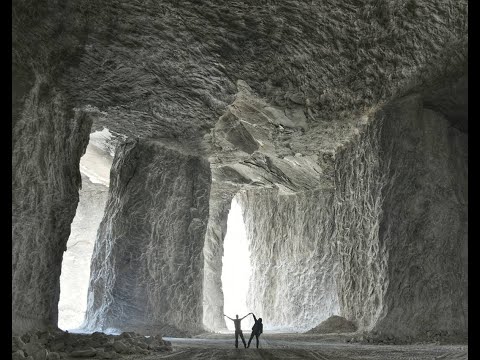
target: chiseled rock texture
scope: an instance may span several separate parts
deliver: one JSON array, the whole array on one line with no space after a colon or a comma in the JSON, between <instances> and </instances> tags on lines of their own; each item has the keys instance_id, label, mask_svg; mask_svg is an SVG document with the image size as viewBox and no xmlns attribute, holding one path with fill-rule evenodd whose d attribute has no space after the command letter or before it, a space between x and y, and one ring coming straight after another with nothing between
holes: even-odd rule
<instances>
[{"instance_id":1,"label":"chiseled rock texture","mask_svg":"<svg viewBox=\"0 0 480 360\"><path fill-rule=\"evenodd\" d=\"M240 193L238 199L243 209L247 236L250 242L252 272L247 303L251 310L263 319L265 328L275 328L307 330L340 311L335 277L336 273L336 255L332 250L331 243L335 226L333 214L333 189L323 189L294 195L278 195L278 191L266 190L252 190Z\"/></svg>"},{"instance_id":2,"label":"chiseled rock texture","mask_svg":"<svg viewBox=\"0 0 480 360\"><path fill-rule=\"evenodd\" d=\"M65 249L78 201L78 193L81 183L78 165L87 145L93 118L81 110L75 111L75 103L66 85L71 82L69 69L75 65L75 59L79 58L85 39L82 27L85 21L77 17L81 13L78 4L43 1L32 3L20 0L12 3L12 329L14 333L57 324L57 306L60 288L59 280L63 253Z\"/></svg>"},{"instance_id":3,"label":"chiseled rock texture","mask_svg":"<svg viewBox=\"0 0 480 360\"><path fill-rule=\"evenodd\" d=\"M325 186L331 182L327 176L318 176L328 173L330 168L328 164L320 155L320 151L314 143L299 148L300 143L305 140L304 135L307 128L305 115L301 111L293 112L286 112L281 108L270 104L255 94L248 84L242 80L237 80L237 87L238 91L232 104L230 104L213 129L205 138L206 143L210 144L212 171L213 177L216 181L235 184L239 186L250 188L279 188L282 192L291 194L300 191ZM342 140L347 137L348 131L338 137ZM338 145L330 140L326 142L331 146ZM350 121L347 128L354 126ZM327 147L326 143L322 146L322 150Z\"/></svg>"},{"instance_id":4,"label":"chiseled rock texture","mask_svg":"<svg viewBox=\"0 0 480 360\"><path fill-rule=\"evenodd\" d=\"M466 337L468 329L468 260L467 256L468 202L468 134L455 128L442 114L423 107L422 97L413 96L396 101L379 114L385 118L382 132L381 153L387 154L390 167L388 174L388 187L385 191L379 227L379 240L388 250L387 266L385 270L386 284L380 316L374 328L379 332L420 337L440 331L453 335L461 335Z\"/></svg>"},{"instance_id":5,"label":"chiseled rock texture","mask_svg":"<svg viewBox=\"0 0 480 360\"><path fill-rule=\"evenodd\" d=\"M344 138L329 158L333 163L333 182L327 175L324 179L325 188L285 195L285 188L256 190L251 188L257 183L247 183L239 198L243 208L253 267L249 295L251 309L264 317L266 326L307 330L332 314L338 314L355 323L360 330L400 339L426 338L439 331L445 331L447 335L465 337L468 329L467 282L467 153L468 135L438 111L426 107L431 105L423 95L417 94L390 103L343 133Z\"/></svg>"},{"instance_id":6,"label":"chiseled rock texture","mask_svg":"<svg viewBox=\"0 0 480 360\"><path fill-rule=\"evenodd\" d=\"M90 105L105 113L98 120L98 125L129 136L163 136L167 134L190 137L207 133L214 125L236 93L235 81L242 78L261 96L274 105L293 111L301 110L312 124L342 116L347 117L354 111L363 111L382 101L401 96L414 87L419 87L461 73L467 58L467 1L412 1L374 1L338 0L326 2L297 0L222 2L211 0L179 1L175 0L149 1L107 0L94 2L82 0L68 6L79 7L84 14L77 22L87 21L82 33L88 35L77 66L70 72L74 79L69 87L78 100L78 106Z\"/></svg>"},{"instance_id":7,"label":"chiseled rock texture","mask_svg":"<svg viewBox=\"0 0 480 360\"><path fill-rule=\"evenodd\" d=\"M78 192L81 182L78 164L87 145L92 119L82 111L72 112L68 100L59 89L51 85L45 75L37 74L33 88L26 95L21 113L13 125L12 158L12 324L14 334L34 327L42 328L49 324L56 324L58 312L57 306L60 290L59 280L61 271L62 258L70 232L70 226L74 217L79 197Z\"/></svg>"},{"instance_id":8,"label":"chiseled rock texture","mask_svg":"<svg viewBox=\"0 0 480 360\"><path fill-rule=\"evenodd\" d=\"M62 272L60 278L61 289L60 298L58 305L59 317L58 326L62 329L73 329L81 326L85 315L88 286L90 275L90 263L96 238L98 228L103 217L106 202L108 194L108 187L99 183L92 183L87 176L82 174L82 187L79 193L80 197L74 220L71 226L71 233L67 243L67 248L63 256L62 267Z\"/></svg>"},{"instance_id":9,"label":"chiseled rock texture","mask_svg":"<svg viewBox=\"0 0 480 360\"><path fill-rule=\"evenodd\" d=\"M172 351L171 342L163 340L162 336L158 334L147 337L137 333L131 332L124 332L118 335L109 335L102 333L96 332L92 334L83 334L63 332L56 329L50 329L42 331L29 331L19 336L12 336L12 359L54 360L79 358L114 359L129 358L133 355L153 355L159 352Z\"/></svg>"},{"instance_id":10,"label":"chiseled rock texture","mask_svg":"<svg viewBox=\"0 0 480 360\"><path fill-rule=\"evenodd\" d=\"M36 1L16 0L12 5L13 212L12 293L13 327L17 331L56 322L61 260L77 205L80 182L78 167L93 119L93 130L110 129L112 145L134 137L119 146L105 218L101 226L93 260L87 325L97 330L111 327L200 329L203 319L209 327L223 327L219 274L229 201L242 187L245 216L255 255L254 305L271 319L270 324L302 327L304 318L313 319L310 328L336 311L363 329L401 336L442 328L465 333L467 312L466 179L468 117L462 108L466 103L467 47L467 1L296 1L136 1L122 0ZM203 140L208 151L203 156L190 145ZM418 94L419 98L397 100L408 94ZM278 280L268 284L275 268ZM202 300L208 312L202 314Z\"/></svg>"},{"instance_id":11,"label":"chiseled rock texture","mask_svg":"<svg viewBox=\"0 0 480 360\"><path fill-rule=\"evenodd\" d=\"M92 330L133 330L143 332L175 328L192 333L202 329L202 315L203 246L208 217L208 206L211 178L208 161L192 151L186 152L185 147L171 142L166 143L155 140L128 140L117 148L111 173L111 184L104 217L100 226L92 258L91 272L85 328Z\"/></svg>"},{"instance_id":12,"label":"chiseled rock texture","mask_svg":"<svg viewBox=\"0 0 480 360\"><path fill-rule=\"evenodd\" d=\"M138 137L165 136L195 137L209 132L237 92L235 82L243 78L262 98L289 112L303 112L309 126L340 117L348 118L352 112L363 112L380 102L401 96L414 88L423 87L438 80L462 75L466 67L468 10L467 1L436 1L412 0L395 2L386 0L376 1L337 0L328 2L303 2L299 0L223 2L204 0L179 1L175 0L151 1L105 0L94 2L86 0L56 2L40 0L33 4L25 0L18 0L13 5L12 25L13 29L14 100L21 98L21 88L32 81L34 68L44 59L48 59L63 85L68 87L77 107L90 109L95 117L95 131L104 126L116 133Z\"/></svg>"},{"instance_id":13,"label":"chiseled rock texture","mask_svg":"<svg viewBox=\"0 0 480 360\"><path fill-rule=\"evenodd\" d=\"M332 242L339 265L339 269L337 282L341 312L342 316L356 323L361 329L368 329L377 321L382 304L385 289L388 285L388 279L385 273L388 259L388 250L379 238L380 217L382 213L383 188L385 184L385 171L388 175L388 162L382 170L380 152L381 120L372 116L369 122L365 123L344 147L340 148L334 155L335 163L335 188L332 213L334 214L335 234Z\"/></svg>"}]
</instances>

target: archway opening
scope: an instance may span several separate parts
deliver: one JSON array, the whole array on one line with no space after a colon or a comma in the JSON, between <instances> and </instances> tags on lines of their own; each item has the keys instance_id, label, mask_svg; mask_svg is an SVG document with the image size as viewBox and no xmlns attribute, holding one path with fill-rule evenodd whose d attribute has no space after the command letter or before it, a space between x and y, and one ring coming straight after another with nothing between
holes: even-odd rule
<instances>
[{"instance_id":1,"label":"archway opening","mask_svg":"<svg viewBox=\"0 0 480 360\"><path fill-rule=\"evenodd\" d=\"M245 226L242 214L242 208L235 197L231 204L231 208L228 215L226 235L224 241L224 254L222 258L222 273L221 278L224 297L224 313L233 319L238 314L240 318L244 316L251 311L247 306L247 301L251 271L249 243L246 234ZM252 317L249 316L242 320L242 329L250 329L254 322ZM234 330L234 323L226 318L226 325L229 330Z\"/></svg>"},{"instance_id":2,"label":"archway opening","mask_svg":"<svg viewBox=\"0 0 480 360\"><path fill-rule=\"evenodd\" d=\"M63 330L67 330L71 332L82 332L81 328L85 315L90 274L90 265L98 228L102 219L107 198L110 178L110 170L112 165L114 150L110 143L111 133L105 128L90 134L90 140L85 153L80 160L80 169L82 180L82 187L79 192L79 201L76 214L71 225L71 232L67 244L67 248L63 254L62 269L60 279L60 297L58 305L58 327Z\"/></svg>"}]
</instances>

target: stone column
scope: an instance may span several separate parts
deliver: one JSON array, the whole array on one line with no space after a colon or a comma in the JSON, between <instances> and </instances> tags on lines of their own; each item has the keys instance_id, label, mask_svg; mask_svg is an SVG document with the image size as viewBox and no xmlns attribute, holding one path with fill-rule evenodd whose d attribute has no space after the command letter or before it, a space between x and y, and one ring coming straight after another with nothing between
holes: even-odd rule
<instances>
[{"instance_id":1,"label":"stone column","mask_svg":"<svg viewBox=\"0 0 480 360\"><path fill-rule=\"evenodd\" d=\"M92 259L91 272L86 319L87 328L105 331L111 328L123 331L129 330L147 333L158 332L169 335L202 332L203 305L202 301L203 265L203 250L209 210L208 206L211 180L210 168L207 160L172 143L168 145L156 140L129 140L117 148L111 172L111 185L104 216L99 229Z\"/></svg>"},{"instance_id":2,"label":"stone column","mask_svg":"<svg viewBox=\"0 0 480 360\"><path fill-rule=\"evenodd\" d=\"M12 156L12 329L15 333L57 324L61 266L62 258L70 232L70 226L74 217L79 198L78 191L81 185L79 166L80 158L85 151L92 122L88 116L81 112L74 113L62 93L51 86L46 78L37 73L35 83L25 100L21 114L18 118L13 129Z\"/></svg>"},{"instance_id":3,"label":"stone column","mask_svg":"<svg viewBox=\"0 0 480 360\"><path fill-rule=\"evenodd\" d=\"M381 143L381 153L389 156L390 167L388 188L386 189L379 229L379 238L388 251L384 299L380 318L375 330L405 338L410 336L418 339L436 334L467 336L467 325L468 307L467 302L468 280L467 276L468 202L468 135L451 126L447 119L439 113L424 108L420 96L410 96L392 104L383 111L384 125Z\"/></svg>"}]
</instances>

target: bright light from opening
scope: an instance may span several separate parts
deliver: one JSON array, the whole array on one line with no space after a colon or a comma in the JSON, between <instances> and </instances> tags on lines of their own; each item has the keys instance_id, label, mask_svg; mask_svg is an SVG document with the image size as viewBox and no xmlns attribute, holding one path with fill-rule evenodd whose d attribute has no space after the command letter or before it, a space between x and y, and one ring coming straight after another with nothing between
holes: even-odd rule
<instances>
[{"instance_id":1,"label":"bright light from opening","mask_svg":"<svg viewBox=\"0 0 480 360\"><path fill-rule=\"evenodd\" d=\"M224 255L222 259L223 266L221 279L223 288L224 300L224 313L233 319L238 314L240 318L244 316L251 311L246 304L249 281L251 272L250 257L246 233L240 206L234 197L232 203L227 222L227 232L224 241ZM253 317L250 315L242 321L242 329L247 330L251 328L254 322ZM225 317L228 330L234 330L234 322Z\"/></svg>"},{"instance_id":2,"label":"bright light from opening","mask_svg":"<svg viewBox=\"0 0 480 360\"><path fill-rule=\"evenodd\" d=\"M82 325L87 305L87 297L90 272L90 264L98 227L102 219L108 192L110 169L112 165L112 156L103 142L109 139L110 134L107 129L90 134L90 141L85 152L80 161L80 170L83 175L88 177L89 183L83 183L75 217L71 225L71 233L67 243L67 249L63 256L62 269L60 280L60 297L58 305L58 328L72 332Z\"/></svg>"}]
</instances>

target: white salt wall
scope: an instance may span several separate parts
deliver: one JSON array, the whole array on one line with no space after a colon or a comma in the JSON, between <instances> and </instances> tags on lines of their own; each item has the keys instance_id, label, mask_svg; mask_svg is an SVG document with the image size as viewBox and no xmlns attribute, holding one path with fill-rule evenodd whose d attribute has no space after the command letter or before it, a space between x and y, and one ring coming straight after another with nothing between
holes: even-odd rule
<instances>
[{"instance_id":1,"label":"white salt wall","mask_svg":"<svg viewBox=\"0 0 480 360\"><path fill-rule=\"evenodd\" d=\"M332 315L339 314L340 310L335 279L337 258L331 244L334 233L333 208L333 195L331 189L326 189L290 195L280 195L275 190L263 190L247 191L240 194L239 199L243 210L247 235L250 245L252 273L247 304L257 317L262 317L265 329L298 331L310 329Z\"/></svg>"}]
</instances>

